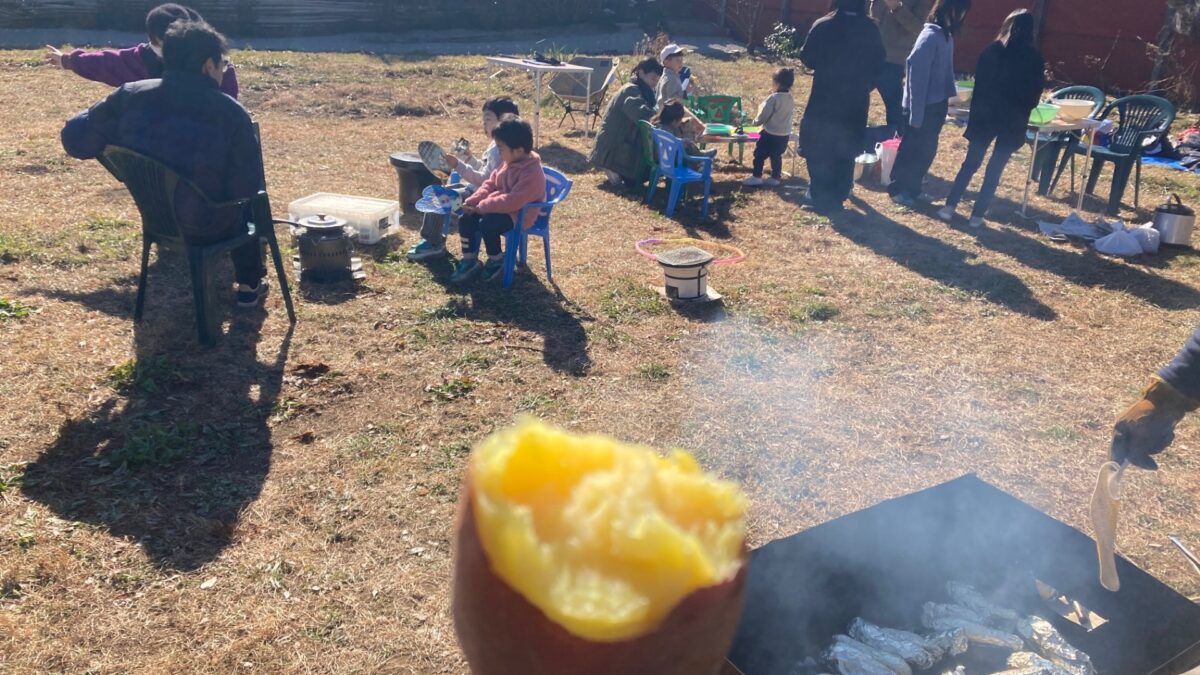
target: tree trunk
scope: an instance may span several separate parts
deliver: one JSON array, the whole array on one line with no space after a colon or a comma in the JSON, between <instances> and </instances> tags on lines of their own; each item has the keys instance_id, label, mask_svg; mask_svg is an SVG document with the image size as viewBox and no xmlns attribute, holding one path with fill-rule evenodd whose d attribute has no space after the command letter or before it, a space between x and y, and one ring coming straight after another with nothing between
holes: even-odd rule
<instances>
[{"instance_id":1,"label":"tree trunk","mask_svg":"<svg viewBox=\"0 0 1200 675\"><path fill-rule=\"evenodd\" d=\"M1042 38L1044 33L1045 19L1050 0L1034 0L1033 6L1031 11L1034 16L1035 22L1034 42L1040 50L1042 46Z\"/></svg>"},{"instance_id":2,"label":"tree trunk","mask_svg":"<svg viewBox=\"0 0 1200 675\"><path fill-rule=\"evenodd\" d=\"M1163 79L1163 72L1167 58L1171 51L1176 33L1175 24L1177 9L1173 3L1167 3L1162 27L1158 35L1153 65L1149 79L1149 85L1151 89L1161 89L1160 85Z\"/></svg>"}]
</instances>

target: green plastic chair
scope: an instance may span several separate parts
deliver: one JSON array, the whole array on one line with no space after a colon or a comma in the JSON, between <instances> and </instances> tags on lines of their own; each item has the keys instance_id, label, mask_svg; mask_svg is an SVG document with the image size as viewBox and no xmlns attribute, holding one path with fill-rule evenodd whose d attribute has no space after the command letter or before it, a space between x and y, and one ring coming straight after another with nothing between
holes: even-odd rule
<instances>
[{"instance_id":1,"label":"green plastic chair","mask_svg":"<svg viewBox=\"0 0 1200 675\"><path fill-rule=\"evenodd\" d=\"M1093 194L1100 170L1106 161L1114 164L1113 180L1106 214L1116 216L1131 173L1135 173L1135 209L1140 204L1141 157L1145 142L1166 133L1175 119L1176 109L1170 101L1160 97L1149 95L1136 95L1121 98L1108 105L1097 119L1107 119L1115 113L1117 125L1110 137L1110 144L1106 147L1095 147L1092 151L1092 165L1086 189L1088 194ZM1086 154L1086 148L1076 147L1076 154Z\"/></svg>"},{"instance_id":2,"label":"green plastic chair","mask_svg":"<svg viewBox=\"0 0 1200 675\"><path fill-rule=\"evenodd\" d=\"M639 182L643 183L647 181L657 166L653 136L654 127L648 120L638 120L637 125L640 143L642 152L640 165Z\"/></svg>"},{"instance_id":3,"label":"green plastic chair","mask_svg":"<svg viewBox=\"0 0 1200 675\"><path fill-rule=\"evenodd\" d=\"M290 221L273 220L267 192L263 191L251 198L221 203L213 202L195 185L156 160L126 148L110 145L104 151L101 161L128 189L141 215L143 236L141 266L134 312L135 322L142 318L147 280L150 249L155 244L182 251L188 260L194 299L198 340L205 345L214 345L219 327L213 289L216 267L211 261L215 257L254 240L265 241L269 246L290 322L295 325L296 317L279 247L273 225ZM181 188L192 192L212 215L236 209L245 220L246 230L225 239L213 241L203 224L179 220L175 204L177 191Z\"/></svg>"},{"instance_id":4,"label":"green plastic chair","mask_svg":"<svg viewBox=\"0 0 1200 675\"><path fill-rule=\"evenodd\" d=\"M713 124L726 124L740 127L753 119L743 112L741 97L722 95L697 96L696 103L697 107L700 112L702 121ZM739 144L739 162L744 161L744 144ZM727 149L730 156L732 156L733 144L729 144Z\"/></svg>"},{"instance_id":5,"label":"green plastic chair","mask_svg":"<svg viewBox=\"0 0 1200 675\"><path fill-rule=\"evenodd\" d=\"M1038 157L1035 161L1035 177L1038 181L1038 194L1045 195L1053 191L1069 161L1073 186L1075 173L1075 149L1078 145L1078 136L1070 132L1053 133L1050 140L1039 147ZM1095 87L1083 85L1073 85L1055 91L1047 98L1047 102L1054 100L1079 100L1093 102L1093 108L1087 117L1095 117L1102 109L1107 101L1103 91ZM1055 164L1059 166L1055 172Z\"/></svg>"}]
</instances>

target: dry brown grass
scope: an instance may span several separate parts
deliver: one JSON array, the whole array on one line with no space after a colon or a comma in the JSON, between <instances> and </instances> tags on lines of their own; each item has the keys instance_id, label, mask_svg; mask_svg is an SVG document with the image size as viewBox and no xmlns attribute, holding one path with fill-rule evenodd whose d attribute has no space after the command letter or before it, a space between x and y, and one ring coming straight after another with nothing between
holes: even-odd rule
<instances>
[{"instance_id":1,"label":"dry brown grass","mask_svg":"<svg viewBox=\"0 0 1200 675\"><path fill-rule=\"evenodd\" d=\"M742 169L720 170L714 221L700 222L693 203L674 220L605 188L585 164L586 140L544 125L544 158L577 180L570 198L555 214L555 269L563 300L547 287L539 253L515 290L445 288L446 269L408 265L381 249L367 251L369 277L361 289L306 294L291 337L276 293L265 315L232 317L229 333L213 351L194 348L183 269L168 260L153 266L146 321L136 328L130 320L138 231L134 205L99 166L67 160L56 136L64 118L102 96L106 89L42 67L36 51L0 52L0 93L10 109L0 130L0 188L9 218L0 230L0 295L38 309L27 319L0 321L0 660L7 672L462 672L448 613L449 534L461 472L471 443L522 413L655 445L695 447L708 465L743 482L753 497L752 538L756 544L972 470L1074 526L1085 526L1085 506L1113 417L1190 333L1200 304L1197 257L1174 252L1127 264L1042 238L1011 216L1027 154L1019 154L1001 189L996 224L977 233L896 208L878 191L858 189L854 215L835 223L796 210L797 189L741 191ZM388 59L346 54L237 53L245 102L262 124L268 179L276 207L317 190L391 196L396 182L385 155L426 139L478 138L476 105L492 92L527 96L526 79L507 72L493 79L480 58ZM1133 474L1120 546L1125 554L1187 595L1200 595L1200 582L1164 541L1170 531L1196 543L1200 437L1195 420L1185 422L1161 472ZM675 312L644 290L658 273L631 249L636 238L687 232L734 242L750 255L745 264L717 269L712 281L727 297L726 308ZM694 59L698 73L757 102L773 66ZM1195 180L1149 168L1144 205L1175 188L1197 202ZM943 196L965 144L949 129L932 190ZM118 368L133 357L143 365L140 384ZM1062 215L1063 202L1036 199L1036 207ZM416 234L405 229L389 249L410 246Z\"/></svg>"}]
</instances>

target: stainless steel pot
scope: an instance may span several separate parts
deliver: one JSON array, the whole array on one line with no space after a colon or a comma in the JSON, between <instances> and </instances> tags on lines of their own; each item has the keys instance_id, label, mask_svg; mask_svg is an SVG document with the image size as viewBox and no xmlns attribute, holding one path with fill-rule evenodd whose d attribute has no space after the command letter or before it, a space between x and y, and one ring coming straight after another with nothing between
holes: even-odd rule
<instances>
[{"instance_id":1,"label":"stainless steel pot","mask_svg":"<svg viewBox=\"0 0 1200 675\"><path fill-rule=\"evenodd\" d=\"M1190 247L1196 217L1194 210L1182 204L1178 195L1172 194L1173 202L1169 200L1155 209L1152 226L1161 233L1161 244Z\"/></svg>"}]
</instances>

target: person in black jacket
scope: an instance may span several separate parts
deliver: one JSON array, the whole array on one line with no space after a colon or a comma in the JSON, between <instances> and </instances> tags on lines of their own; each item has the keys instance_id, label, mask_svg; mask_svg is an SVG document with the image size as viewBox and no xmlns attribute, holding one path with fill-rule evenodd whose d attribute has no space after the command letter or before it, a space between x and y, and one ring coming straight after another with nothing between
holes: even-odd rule
<instances>
[{"instance_id":1,"label":"person in black jacket","mask_svg":"<svg viewBox=\"0 0 1200 675\"><path fill-rule=\"evenodd\" d=\"M1188 413L1200 406L1200 329L1198 329L1172 361L1154 376L1140 398L1119 417L1115 425L1111 448L1111 459L1119 463L1127 461L1136 466L1150 470L1157 469L1157 464L1151 456L1164 450L1174 439L1174 427Z\"/></svg>"},{"instance_id":2,"label":"person in black jacket","mask_svg":"<svg viewBox=\"0 0 1200 675\"><path fill-rule=\"evenodd\" d=\"M981 165L989 146L994 145L982 186L973 208L969 223L973 227L982 226L984 216L994 196L1005 167L1012 155L1024 142L1030 113L1041 97L1045 81L1043 59L1034 45L1035 18L1028 10L1018 9L1007 16L996 40L983 51L977 63L970 117L965 135L969 142L968 150L943 209L937 215L947 222L952 221L958 204L974 175Z\"/></svg>"},{"instance_id":3,"label":"person in black jacket","mask_svg":"<svg viewBox=\"0 0 1200 675\"><path fill-rule=\"evenodd\" d=\"M61 141L68 154L79 159L97 159L110 144L131 149L159 161L193 183L214 202L234 201L254 196L266 186L261 151L250 115L240 104L219 90L228 65L226 40L204 21L175 21L163 39L164 77L125 84L100 102L70 119L62 130ZM235 231L245 231L245 214L222 211L210 214L192 190L180 189L175 195L177 214L182 221L207 227L213 242L230 238ZM258 306L267 291L262 243L251 242L231 252L238 289L238 306Z\"/></svg>"},{"instance_id":4,"label":"person in black jacket","mask_svg":"<svg viewBox=\"0 0 1200 675\"><path fill-rule=\"evenodd\" d=\"M813 24L802 48L801 59L806 66L814 70L813 84L800 129L801 154L805 157L810 177L809 195L811 203L804 208L826 215L840 212L851 191L853 181L854 159L861 149L864 128L867 122L870 94L885 60L885 52L878 27L865 13L865 0L836 0L834 11Z\"/></svg>"}]
</instances>

